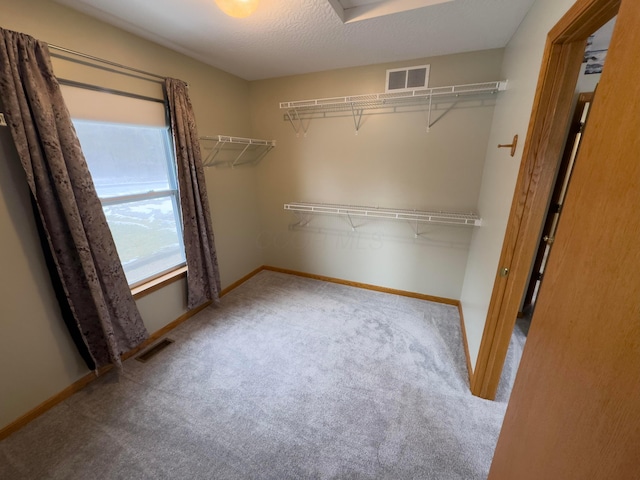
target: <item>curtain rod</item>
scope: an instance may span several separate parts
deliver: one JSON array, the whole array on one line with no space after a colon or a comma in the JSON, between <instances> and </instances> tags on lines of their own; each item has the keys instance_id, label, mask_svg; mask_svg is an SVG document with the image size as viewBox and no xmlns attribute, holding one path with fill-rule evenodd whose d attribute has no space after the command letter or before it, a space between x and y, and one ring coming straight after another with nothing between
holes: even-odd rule
<instances>
[{"instance_id":1,"label":"curtain rod","mask_svg":"<svg viewBox=\"0 0 640 480\"><path fill-rule=\"evenodd\" d=\"M98 62L119 68L130 71L164 80L166 77L156 74L124 65L114 62L90 55L79 52L52 44L48 44L49 48L61 51L70 54Z\"/></svg>"},{"instance_id":2,"label":"curtain rod","mask_svg":"<svg viewBox=\"0 0 640 480\"><path fill-rule=\"evenodd\" d=\"M80 82L62 78L58 78L59 84L73 87L82 88L94 91L113 94L136 99L160 103L165 104L165 100L161 99L119 90L104 87L96 85Z\"/></svg>"}]
</instances>

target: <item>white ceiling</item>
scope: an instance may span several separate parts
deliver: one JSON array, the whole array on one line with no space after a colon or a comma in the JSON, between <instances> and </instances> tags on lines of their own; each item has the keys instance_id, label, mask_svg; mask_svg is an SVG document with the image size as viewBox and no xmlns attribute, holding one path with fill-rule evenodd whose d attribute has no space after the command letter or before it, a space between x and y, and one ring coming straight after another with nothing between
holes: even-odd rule
<instances>
[{"instance_id":1,"label":"white ceiling","mask_svg":"<svg viewBox=\"0 0 640 480\"><path fill-rule=\"evenodd\" d=\"M535 0L261 0L256 12L246 19L234 19L221 12L212 0L54 0L111 24L248 80L253 80L354 66L405 60L505 46ZM341 6L345 14L375 10L373 18L343 23L338 11Z\"/></svg>"}]
</instances>

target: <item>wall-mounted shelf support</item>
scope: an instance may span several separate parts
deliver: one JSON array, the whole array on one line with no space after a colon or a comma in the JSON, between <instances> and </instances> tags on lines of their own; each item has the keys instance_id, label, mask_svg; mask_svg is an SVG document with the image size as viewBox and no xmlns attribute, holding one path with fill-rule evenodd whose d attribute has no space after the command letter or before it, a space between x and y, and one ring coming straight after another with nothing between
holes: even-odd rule
<instances>
[{"instance_id":1,"label":"wall-mounted shelf support","mask_svg":"<svg viewBox=\"0 0 640 480\"><path fill-rule=\"evenodd\" d=\"M290 122L296 134L298 138L301 130L304 134L305 138L307 135L308 123L306 128L296 109L292 109L285 114L286 119Z\"/></svg>"},{"instance_id":2,"label":"wall-mounted shelf support","mask_svg":"<svg viewBox=\"0 0 640 480\"><path fill-rule=\"evenodd\" d=\"M431 128L447 114L452 110L455 108L459 101L455 101L448 106L445 111L441 113L438 117L431 121L431 105L429 106L428 115L426 121L427 126L426 130L428 134L429 133Z\"/></svg>"},{"instance_id":3,"label":"wall-mounted shelf support","mask_svg":"<svg viewBox=\"0 0 640 480\"><path fill-rule=\"evenodd\" d=\"M358 134L361 124L363 112L362 108L357 109L352 103L351 107L354 123L355 130L355 134L358 135Z\"/></svg>"},{"instance_id":4,"label":"wall-mounted shelf support","mask_svg":"<svg viewBox=\"0 0 640 480\"><path fill-rule=\"evenodd\" d=\"M203 149L210 151L203 162L203 166L207 167L224 165L233 167L248 164L256 165L276 144L275 140L265 140L219 135L217 136L203 136L199 138L203 145Z\"/></svg>"},{"instance_id":5,"label":"wall-mounted shelf support","mask_svg":"<svg viewBox=\"0 0 640 480\"><path fill-rule=\"evenodd\" d=\"M461 97L496 94L507 89L507 81L494 81L481 83L428 88L399 92L391 92L295 101L280 102L280 109L286 110L285 119L291 123L297 135L302 129L306 135L307 128L302 128L304 119L311 120L319 115L335 112L352 112L356 134L359 131L363 114L369 110L384 109L389 109L393 112L400 112L402 107L423 106L427 111L427 131L453 107L449 108L433 122L431 122L431 112L435 101L445 101L455 98L457 103Z\"/></svg>"},{"instance_id":6,"label":"wall-mounted shelf support","mask_svg":"<svg viewBox=\"0 0 640 480\"><path fill-rule=\"evenodd\" d=\"M356 230L358 226L359 225L355 225L352 219L350 214L347 214L347 218L350 225L352 231L356 231Z\"/></svg>"},{"instance_id":7,"label":"wall-mounted shelf support","mask_svg":"<svg viewBox=\"0 0 640 480\"><path fill-rule=\"evenodd\" d=\"M481 226L481 218L473 212L467 213L432 211L403 210L384 208L360 206L314 203L297 202L284 204L284 209L293 212L300 218L292 227L304 227L310 223L312 215L318 214L342 216L348 220L353 232L359 227L353 222L353 217L360 217L391 220L404 220L410 222L416 238L421 235L419 231L419 223L429 223L445 225L470 226Z\"/></svg>"}]
</instances>

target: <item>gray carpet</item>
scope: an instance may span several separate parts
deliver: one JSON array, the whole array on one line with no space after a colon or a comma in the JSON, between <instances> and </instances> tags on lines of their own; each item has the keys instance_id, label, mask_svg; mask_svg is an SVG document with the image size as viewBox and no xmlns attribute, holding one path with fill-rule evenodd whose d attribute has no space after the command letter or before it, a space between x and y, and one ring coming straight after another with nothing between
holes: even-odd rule
<instances>
[{"instance_id":1,"label":"gray carpet","mask_svg":"<svg viewBox=\"0 0 640 480\"><path fill-rule=\"evenodd\" d=\"M170 333L175 342L145 364L129 359L122 373L111 372L0 443L0 479L408 479L469 480L486 478L507 403L480 400L469 393L457 311L454 307L264 271L224 297L220 308L208 308Z\"/></svg>"}]
</instances>

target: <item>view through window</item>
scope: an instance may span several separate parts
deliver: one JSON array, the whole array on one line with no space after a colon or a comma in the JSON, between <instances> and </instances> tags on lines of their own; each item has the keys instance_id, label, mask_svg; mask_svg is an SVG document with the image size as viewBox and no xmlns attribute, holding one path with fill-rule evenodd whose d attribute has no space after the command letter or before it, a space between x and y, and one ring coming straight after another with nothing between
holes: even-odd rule
<instances>
[{"instance_id":1,"label":"view through window","mask_svg":"<svg viewBox=\"0 0 640 480\"><path fill-rule=\"evenodd\" d=\"M129 285L135 285L184 264L185 260L174 157L168 127L120 124L74 119L74 124L118 251Z\"/></svg>"}]
</instances>

